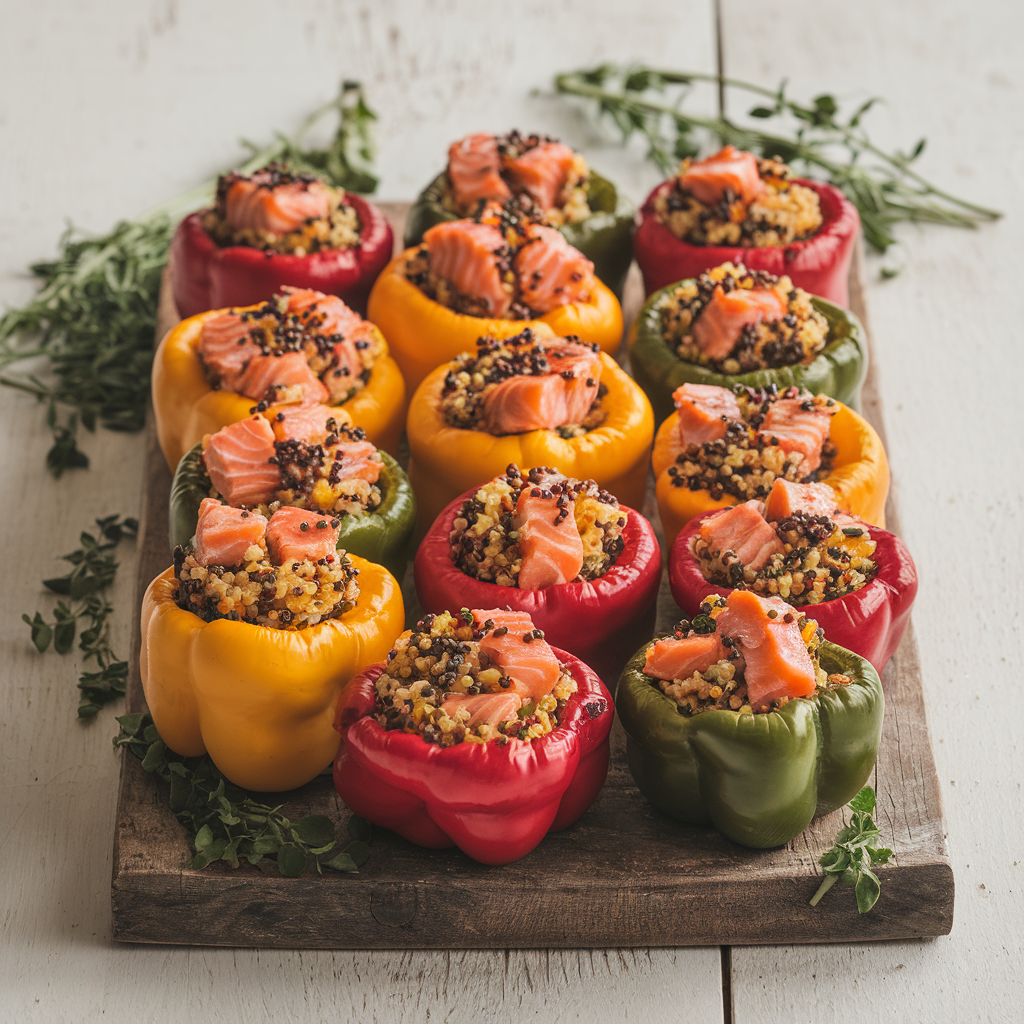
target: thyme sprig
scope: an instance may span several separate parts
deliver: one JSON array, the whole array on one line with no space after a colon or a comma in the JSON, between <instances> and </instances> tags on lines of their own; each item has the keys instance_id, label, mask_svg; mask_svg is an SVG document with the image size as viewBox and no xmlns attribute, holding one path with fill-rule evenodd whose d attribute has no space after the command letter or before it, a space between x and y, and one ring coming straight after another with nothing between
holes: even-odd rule
<instances>
[{"instance_id":1,"label":"thyme sprig","mask_svg":"<svg viewBox=\"0 0 1024 1024\"><path fill-rule=\"evenodd\" d=\"M811 906L816 906L825 893L838 881L854 888L859 914L869 913L880 895L880 881L872 870L874 866L887 863L894 852L887 848L877 848L875 844L881 834L871 817L876 801L872 787L865 787L850 801L851 819L837 835L834 846L821 857L819 862L824 872L824 877L818 889L809 902Z\"/></svg>"},{"instance_id":2,"label":"thyme sprig","mask_svg":"<svg viewBox=\"0 0 1024 1024\"><path fill-rule=\"evenodd\" d=\"M169 783L169 804L179 821L188 829L195 853L188 866L198 870L219 859L236 869L243 859L256 866L266 858L274 859L281 875L297 878L312 866L321 875L325 867L339 872L356 873L369 856L370 824L355 815L348 821L349 842L339 849L335 823L326 815L309 815L293 822L281 812L281 807L263 803L225 779L208 756L187 761L168 749L160 737L149 713L135 713L117 717L120 728L113 740L114 748L124 747L141 760L143 769Z\"/></svg>"},{"instance_id":3,"label":"thyme sprig","mask_svg":"<svg viewBox=\"0 0 1024 1024\"><path fill-rule=\"evenodd\" d=\"M715 74L603 65L591 69L559 74L554 81L558 92L595 101L599 117L609 117L620 131L624 142L638 133L648 141L648 156L666 175L672 173L680 159L700 152L699 132L710 133L721 144L729 143L764 156L779 158L809 176L823 177L842 190L858 209L867 243L881 253L896 241L892 229L901 222L931 223L970 228L1001 216L999 212L955 196L935 186L911 166L925 148L924 138L907 151L887 152L873 143L861 123L879 98L864 100L849 116L841 116L838 102L830 93L817 96L807 105L787 97L785 81L776 90ZM690 87L697 82L716 83L721 93L730 89L749 93L767 101L751 108L748 114L755 119L792 118L797 124L792 134L739 126L725 116L702 116L683 109Z\"/></svg>"},{"instance_id":4,"label":"thyme sprig","mask_svg":"<svg viewBox=\"0 0 1024 1024\"><path fill-rule=\"evenodd\" d=\"M212 178L200 186L142 213L135 221L121 221L105 236L86 235L69 224L60 240L58 259L34 263L29 269L42 285L30 303L0 315L0 383L32 394L47 405L47 423L54 437L47 457L48 468L58 477L67 469L88 467L88 457L77 447L78 425L94 430L97 423L112 430L135 431L143 427L147 406L159 291L174 226L180 218L212 202L217 178ZM366 104L359 83L344 82L337 97L314 112L290 138L280 134L263 149L246 142L252 156L239 168L247 174L275 159L298 170L315 171L336 186L371 193L378 183L370 169L373 157L372 124L376 117ZM303 139L329 112L338 115L337 131L326 149L303 148ZM6 371L41 356L46 368L41 374L26 370L16 375Z\"/></svg>"},{"instance_id":5,"label":"thyme sprig","mask_svg":"<svg viewBox=\"0 0 1024 1024\"><path fill-rule=\"evenodd\" d=\"M113 515L96 520L96 534L83 531L80 536L80 547L61 557L74 567L67 575L43 580L44 587L70 600L57 602L53 612L53 622L48 622L38 610L33 617L23 613L22 619L30 628L32 641L40 653L45 652L52 642L55 651L63 655L72 651L77 634L84 667L93 663L95 671L82 671L78 684L81 694L78 712L80 718L94 717L101 707L124 695L128 664L116 656L110 645L109 620L113 608L104 594L115 581L118 564L111 553L123 539L137 536L138 520Z\"/></svg>"}]
</instances>

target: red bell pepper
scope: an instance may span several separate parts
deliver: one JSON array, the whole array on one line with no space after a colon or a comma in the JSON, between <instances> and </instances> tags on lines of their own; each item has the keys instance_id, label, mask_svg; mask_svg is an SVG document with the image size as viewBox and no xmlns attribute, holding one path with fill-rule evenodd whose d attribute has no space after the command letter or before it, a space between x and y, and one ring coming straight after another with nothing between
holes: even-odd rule
<instances>
[{"instance_id":1,"label":"red bell pepper","mask_svg":"<svg viewBox=\"0 0 1024 1024\"><path fill-rule=\"evenodd\" d=\"M878 566L876 574L863 588L815 605L803 605L799 609L822 627L827 640L864 658L880 673L898 647L906 628L918 587L917 571L911 555L900 538L889 532L865 523L877 545L873 557ZM688 617L697 614L701 601L711 595L727 596L731 590L714 585L706 580L691 550L691 541L705 521L724 510L718 509L694 518L677 536L669 554L669 582L674 599Z\"/></svg>"},{"instance_id":2,"label":"red bell pepper","mask_svg":"<svg viewBox=\"0 0 1024 1024\"><path fill-rule=\"evenodd\" d=\"M427 742L418 734L384 730L375 718L376 683L384 664L372 666L348 684L339 702L335 720L342 742L334 767L334 785L349 809L373 823L393 830L413 843L438 850L455 845L481 864L506 864L527 855L549 831L561 830L578 820L595 799L605 781L609 759L609 734L614 714L610 695L595 673L572 655L553 649L560 662L565 663L579 687L564 707L558 728L530 742L514 739L502 746L495 742L464 742L446 748Z\"/></svg>"},{"instance_id":3,"label":"red bell pepper","mask_svg":"<svg viewBox=\"0 0 1024 1024\"><path fill-rule=\"evenodd\" d=\"M549 643L570 651L597 672L612 687L640 641L653 633L656 600L661 578L661 551L651 525L640 513L621 505L628 518L622 533L625 547L605 574L593 581L576 581L531 591L478 580L463 573L452 560L449 536L462 503L473 497L478 488L472 488L449 504L436 519L420 546L414 562L415 589L425 612L458 614L460 608L506 608L527 612Z\"/></svg>"},{"instance_id":4,"label":"red bell pepper","mask_svg":"<svg viewBox=\"0 0 1024 1024\"><path fill-rule=\"evenodd\" d=\"M325 249L303 256L267 252L251 246L219 246L202 225L202 213L191 214L180 223L172 240L168 260L174 299L181 317L186 318L211 309L250 305L264 301L285 285L313 289L338 296L351 307L364 315L370 288L393 254L393 232L382 212L375 206L357 195L345 192L345 201L355 208L361 225L359 245L348 249Z\"/></svg>"},{"instance_id":5,"label":"red bell pepper","mask_svg":"<svg viewBox=\"0 0 1024 1024\"><path fill-rule=\"evenodd\" d=\"M777 276L788 275L796 286L844 307L848 306L848 274L859 223L858 211L839 189L826 183L798 178L793 181L814 190L819 195L823 224L816 234L807 239L776 247L704 246L691 244L676 237L657 217L654 206L657 197L672 187L672 180L664 182L649 195L641 211L641 222L634 240L635 257L642 272L647 296L668 285L698 276L705 271L724 262L743 263L750 270L766 271Z\"/></svg>"}]
</instances>

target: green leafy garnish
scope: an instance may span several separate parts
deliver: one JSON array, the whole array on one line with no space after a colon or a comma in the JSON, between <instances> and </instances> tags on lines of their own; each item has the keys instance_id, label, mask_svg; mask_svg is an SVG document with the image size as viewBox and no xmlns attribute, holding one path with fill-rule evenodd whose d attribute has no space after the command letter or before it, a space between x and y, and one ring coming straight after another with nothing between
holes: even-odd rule
<instances>
[{"instance_id":1,"label":"green leafy garnish","mask_svg":"<svg viewBox=\"0 0 1024 1024\"><path fill-rule=\"evenodd\" d=\"M880 833L871 816L875 806L875 793L871 787L865 787L850 801L851 819L838 834L834 846L819 859L825 875L820 886L809 902L814 907L837 880L854 888L859 914L869 913L880 895L880 882L872 870L875 865L887 863L894 852L887 848L878 849L875 845Z\"/></svg>"},{"instance_id":2,"label":"green leafy garnish","mask_svg":"<svg viewBox=\"0 0 1024 1024\"><path fill-rule=\"evenodd\" d=\"M149 713L134 713L118 717L119 733L112 741L115 748L124 747L141 760L142 769L170 784L169 805L180 822L189 830L195 852L188 866L198 870L215 861L224 861L236 869L243 859L256 866L266 858L275 860L280 874L297 878L312 866L322 875L324 867L341 872L356 873L369 856L370 823L354 815L347 824L351 841L339 849L335 823L325 815L308 815L294 822L281 813L281 804L275 807L256 800L246 791L228 782L207 756L187 761L168 749L160 737Z\"/></svg>"},{"instance_id":3,"label":"green leafy garnish","mask_svg":"<svg viewBox=\"0 0 1024 1024\"><path fill-rule=\"evenodd\" d=\"M907 151L886 152L870 141L861 121L879 99L867 99L851 115L841 117L838 102L829 94L818 95L807 105L787 98L784 81L776 90L715 74L603 66L556 76L555 87L559 92L596 101L599 116L609 117L621 132L624 142L637 133L648 141L648 156L666 175L673 172L681 158L696 156L701 149L697 131L710 132L720 144L731 143L742 149L781 159L803 173L824 178L842 190L859 211L866 242L881 253L896 241L891 230L902 222L933 223L967 228L1002 216L999 212L956 197L934 186L910 166L926 147L923 138ZM695 82L715 82L721 99L727 89L741 90L768 100L748 111L755 120L786 118L797 122L792 134L740 127L726 117L705 117L683 110L688 88ZM666 95L668 89L676 91L673 99Z\"/></svg>"},{"instance_id":4,"label":"green leafy garnish","mask_svg":"<svg viewBox=\"0 0 1024 1024\"><path fill-rule=\"evenodd\" d=\"M23 613L22 618L30 627L32 642L41 653L47 650L51 642L57 654L66 654L72 651L77 633L84 664L95 663L96 670L81 673L78 686L82 693L77 716L84 718L94 717L101 707L124 695L128 665L113 653L109 641L109 617L113 609L103 594L115 581L118 564L110 552L126 537L136 537L138 526L137 520L115 515L96 520L97 534L81 532L79 548L61 558L74 566L70 573L43 581L44 586L54 593L70 599L58 602L53 611L54 620L51 625L38 610L33 617Z\"/></svg>"},{"instance_id":5,"label":"green leafy garnish","mask_svg":"<svg viewBox=\"0 0 1024 1024\"><path fill-rule=\"evenodd\" d=\"M215 178L142 214L135 221L122 221L104 236L85 235L69 225L59 241L60 257L31 265L30 270L43 286L23 308L10 309L0 317L0 383L32 394L47 404L47 423L55 439L46 459L49 470L58 478L65 470L88 467L88 458L77 446L78 427L136 431L145 424L160 284L174 227L182 217L212 203L216 186ZM371 129L375 116L366 105L359 83L345 82L336 98L313 113L291 138L280 135L262 150L247 143L252 155L239 170L247 174L275 160L296 170L318 173L334 186L371 193L378 182L369 169L373 156ZM304 136L328 113L336 112L340 124L326 149L301 148ZM21 361L44 356L49 371L44 379L34 374L14 376L4 372ZM70 407L70 414L60 417L61 407Z\"/></svg>"}]
</instances>

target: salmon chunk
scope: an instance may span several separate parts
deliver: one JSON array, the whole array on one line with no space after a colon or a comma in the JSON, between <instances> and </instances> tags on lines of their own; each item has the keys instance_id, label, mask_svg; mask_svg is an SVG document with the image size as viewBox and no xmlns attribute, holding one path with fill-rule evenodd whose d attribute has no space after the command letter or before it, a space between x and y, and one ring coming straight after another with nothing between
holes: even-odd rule
<instances>
[{"instance_id":1,"label":"salmon chunk","mask_svg":"<svg viewBox=\"0 0 1024 1024\"><path fill-rule=\"evenodd\" d=\"M486 133L474 133L452 144L450 148L447 172L457 206L461 209L470 210L481 200L493 200L504 202L511 197L510 189L500 174L500 157L496 137Z\"/></svg>"},{"instance_id":2,"label":"salmon chunk","mask_svg":"<svg viewBox=\"0 0 1024 1024\"><path fill-rule=\"evenodd\" d=\"M281 235L300 229L307 220L326 217L330 209L330 192L322 182L294 180L273 184L264 172L258 172L248 178L240 178L231 185L226 195L226 216L229 224L235 231L246 230Z\"/></svg>"},{"instance_id":3,"label":"salmon chunk","mask_svg":"<svg viewBox=\"0 0 1024 1024\"><path fill-rule=\"evenodd\" d=\"M524 700L538 700L550 693L556 684L561 673L559 662L544 638L534 636L535 627L528 613L496 609L472 611L476 629L484 629L487 622L494 623L486 631L480 642L480 651L489 657L492 664L513 681L509 691L518 695Z\"/></svg>"},{"instance_id":4,"label":"salmon chunk","mask_svg":"<svg viewBox=\"0 0 1024 1024\"><path fill-rule=\"evenodd\" d=\"M205 498L200 505L195 536L195 559L202 565L231 567L243 564L248 549L253 546L264 548L268 520L258 513L230 507L215 499Z\"/></svg>"},{"instance_id":5,"label":"salmon chunk","mask_svg":"<svg viewBox=\"0 0 1024 1024\"><path fill-rule=\"evenodd\" d=\"M545 212L557 206L556 200L565 186L576 160L576 153L562 142L546 142L526 151L516 159L509 162L506 169L511 180L531 195L541 210Z\"/></svg>"},{"instance_id":6,"label":"salmon chunk","mask_svg":"<svg viewBox=\"0 0 1024 1024\"><path fill-rule=\"evenodd\" d=\"M750 706L756 708L769 704L775 700L808 696L815 692L816 684L814 666L798 625L799 613L779 597L764 599L749 591L732 591L728 596L725 610L719 614L716 621L719 634L738 641L745 661L745 676Z\"/></svg>"},{"instance_id":7,"label":"salmon chunk","mask_svg":"<svg viewBox=\"0 0 1024 1024\"><path fill-rule=\"evenodd\" d=\"M764 516L766 520L777 521L791 516L796 512L802 512L812 516L825 516L832 518L838 510L835 493L826 483L813 483L805 484L788 481L780 478L775 481L765 501Z\"/></svg>"},{"instance_id":8,"label":"salmon chunk","mask_svg":"<svg viewBox=\"0 0 1024 1024\"><path fill-rule=\"evenodd\" d=\"M644 668L645 673L656 678L667 680L686 679L696 673L702 673L719 661L727 659L729 654L717 634L691 636L686 638L667 638L656 641L648 648Z\"/></svg>"},{"instance_id":9,"label":"salmon chunk","mask_svg":"<svg viewBox=\"0 0 1024 1024\"><path fill-rule=\"evenodd\" d=\"M728 421L742 419L742 414L735 395L726 388L716 386L686 383L673 392L673 398L678 412L680 435L683 445L704 443L721 439L725 435Z\"/></svg>"},{"instance_id":10,"label":"salmon chunk","mask_svg":"<svg viewBox=\"0 0 1024 1024\"><path fill-rule=\"evenodd\" d=\"M693 324L693 337L701 353L714 360L724 360L734 348L744 327L763 321L770 322L779 320L787 314L787 305L774 290L738 288L726 293L719 284L714 290L712 297Z\"/></svg>"},{"instance_id":11,"label":"salmon chunk","mask_svg":"<svg viewBox=\"0 0 1024 1024\"><path fill-rule=\"evenodd\" d=\"M713 557L731 549L745 569L757 571L764 567L775 554L784 554L784 548L774 529L762 516L762 504L755 499L722 511L704 521L698 534L708 545Z\"/></svg>"},{"instance_id":12,"label":"salmon chunk","mask_svg":"<svg viewBox=\"0 0 1024 1024\"><path fill-rule=\"evenodd\" d=\"M242 320L241 315L233 311L226 311L204 321L198 347L198 353L214 385L229 390L236 390L248 365L253 359L262 355L262 350L252 337L253 322Z\"/></svg>"},{"instance_id":13,"label":"salmon chunk","mask_svg":"<svg viewBox=\"0 0 1024 1024\"><path fill-rule=\"evenodd\" d=\"M298 387L301 391L304 401L312 403L324 402L328 397L328 391L310 369L305 355L300 352L287 352L280 355L260 355L250 362L239 383L238 392L258 401L262 401L272 387Z\"/></svg>"},{"instance_id":14,"label":"salmon chunk","mask_svg":"<svg viewBox=\"0 0 1024 1024\"><path fill-rule=\"evenodd\" d=\"M496 726L502 722L515 719L523 701L518 694L510 692L503 693L471 695L449 694L444 699L441 709L451 717L455 717L459 709L465 709L469 714L469 718L465 722L466 727L471 728L481 724L487 724Z\"/></svg>"},{"instance_id":15,"label":"salmon chunk","mask_svg":"<svg viewBox=\"0 0 1024 1024\"><path fill-rule=\"evenodd\" d=\"M583 565L584 549L574 515L574 501L554 494L539 487L523 488L518 499L513 526L520 536L518 541L522 557L518 581L519 589L536 590L569 582L577 577Z\"/></svg>"},{"instance_id":16,"label":"salmon chunk","mask_svg":"<svg viewBox=\"0 0 1024 1024\"><path fill-rule=\"evenodd\" d=\"M692 163L680 177L680 186L690 192L701 202L707 205L714 205L723 199L727 190L747 204L765 191L766 187L760 176L756 157L751 153L738 150L731 143L717 153L703 160Z\"/></svg>"},{"instance_id":17,"label":"salmon chunk","mask_svg":"<svg viewBox=\"0 0 1024 1024\"><path fill-rule=\"evenodd\" d=\"M266 417L270 421L276 440L297 440L309 444L324 444L330 435L336 433L341 427L350 423L350 418L343 410L324 404L310 404L308 405L284 405L272 406L267 410Z\"/></svg>"},{"instance_id":18,"label":"salmon chunk","mask_svg":"<svg viewBox=\"0 0 1024 1024\"><path fill-rule=\"evenodd\" d=\"M281 486L280 468L272 461L276 455L274 431L266 419L260 415L227 426L211 435L203 451L203 460L212 484L227 504L234 506L253 506L272 500L274 494Z\"/></svg>"},{"instance_id":19,"label":"salmon chunk","mask_svg":"<svg viewBox=\"0 0 1024 1024\"><path fill-rule=\"evenodd\" d=\"M451 283L461 294L483 300L490 316L503 318L511 306L511 290L505 286L499 260L508 250L504 236L499 228L492 224L477 223L468 219L440 223L427 230L423 237L429 256L430 270Z\"/></svg>"},{"instance_id":20,"label":"salmon chunk","mask_svg":"<svg viewBox=\"0 0 1024 1024\"><path fill-rule=\"evenodd\" d=\"M349 479L360 479L372 484L377 482L383 465L377 458L377 450L373 444L368 441L343 441L333 445L328 451L333 460L329 475L330 481L334 483Z\"/></svg>"},{"instance_id":21,"label":"salmon chunk","mask_svg":"<svg viewBox=\"0 0 1024 1024\"><path fill-rule=\"evenodd\" d=\"M568 243L562 234L555 229L538 224L530 224L526 232L528 240L518 251L515 258L515 269L519 280L522 302L531 309L543 314L563 305L589 301L595 285L593 263Z\"/></svg>"},{"instance_id":22,"label":"salmon chunk","mask_svg":"<svg viewBox=\"0 0 1024 1024\"><path fill-rule=\"evenodd\" d=\"M816 405L809 409L804 407L809 403L810 395L795 398L779 399L770 404L757 435L770 444L777 444L786 453L803 455L804 459L800 468L804 475L810 475L820 466L822 447L829 433L831 418L836 409Z\"/></svg>"},{"instance_id":23,"label":"salmon chunk","mask_svg":"<svg viewBox=\"0 0 1024 1024\"><path fill-rule=\"evenodd\" d=\"M291 286L284 286L279 290L288 297L287 312L299 317L303 325L315 333L326 335L340 334L347 335L361 329L366 323L363 317L346 305L338 296L330 295L311 289L302 289Z\"/></svg>"},{"instance_id":24,"label":"salmon chunk","mask_svg":"<svg viewBox=\"0 0 1024 1024\"><path fill-rule=\"evenodd\" d=\"M287 506L281 508L272 515L266 529L266 541L272 561L277 565L283 565L291 559L317 561L334 553L337 546L340 522L337 518Z\"/></svg>"}]
</instances>

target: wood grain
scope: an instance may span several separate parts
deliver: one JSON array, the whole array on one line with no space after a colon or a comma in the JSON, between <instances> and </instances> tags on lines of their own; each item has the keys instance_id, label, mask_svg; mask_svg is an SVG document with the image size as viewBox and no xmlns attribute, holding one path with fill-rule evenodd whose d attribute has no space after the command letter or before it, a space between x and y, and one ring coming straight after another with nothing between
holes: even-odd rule
<instances>
[{"instance_id":1,"label":"wood grain","mask_svg":"<svg viewBox=\"0 0 1024 1024\"><path fill-rule=\"evenodd\" d=\"M953 884L922 701L920 667L912 628L883 676L888 708L875 780L886 836L896 853L896 863L879 871L886 897L869 916L852 915L846 900L833 898L811 909L807 902L817 885L817 860L842 824L838 813L819 819L790 845L775 851L750 851L730 843L712 829L685 827L650 807L637 793L625 761L625 737L617 722L612 735L612 763L605 789L578 825L549 837L528 857L500 869L482 867L456 851L424 851L383 830L377 830L372 857L357 876L314 875L288 880L244 865L236 871L218 864L197 872L184 867L191 854L186 834L167 807L162 785L142 771L139 760L124 752L117 814L112 891L114 937L129 941L297 948L426 948L671 946L734 943L858 941L947 934L952 924ZM150 429L138 582L139 592L169 563L166 515L170 476ZM288 796L287 814L324 813L343 823L348 814L326 776ZM143 709L135 636L128 699L129 710ZM873 370L864 386L864 411L883 429ZM679 614L664 585L659 600L659 628L667 628ZM864 317L861 261L852 273L853 308ZM632 276L625 300L628 316L643 301L639 277ZM160 333L177 318L166 286L161 301ZM404 205L383 204L400 237ZM645 509L660 533L652 493ZM501 884L503 900L493 901L494 884Z\"/></svg>"}]
</instances>

